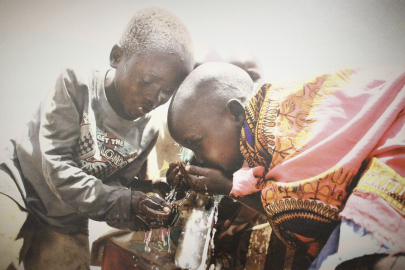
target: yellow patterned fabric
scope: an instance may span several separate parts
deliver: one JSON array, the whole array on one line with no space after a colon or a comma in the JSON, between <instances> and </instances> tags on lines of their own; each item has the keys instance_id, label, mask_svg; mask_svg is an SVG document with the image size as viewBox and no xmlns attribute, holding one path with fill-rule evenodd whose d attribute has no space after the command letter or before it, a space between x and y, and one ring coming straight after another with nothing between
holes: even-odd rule
<instances>
[{"instance_id":1,"label":"yellow patterned fabric","mask_svg":"<svg viewBox=\"0 0 405 270\"><path fill-rule=\"evenodd\" d=\"M269 221L272 225L275 233L285 244L291 248L296 248L300 246L305 251L314 258L325 243L329 235L340 219L339 214L348 195L347 188L354 176L352 171L347 171L343 168L339 168L335 167L315 177L296 182L287 183L277 182L269 180L263 183L262 192L262 199L263 205L268 215Z\"/></svg>"},{"instance_id":2,"label":"yellow patterned fabric","mask_svg":"<svg viewBox=\"0 0 405 270\"><path fill-rule=\"evenodd\" d=\"M329 74L313 78L307 82L303 81L295 81L287 85L273 86L264 83L246 106L246 125L241 134L241 150L250 166L263 166L270 169L288 159L292 158L300 153L299 149L306 144L311 135L310 129L313 123L316 119L314 113L316 106L320 104L325 98L325 96L333 94L333 87L339 86L342 83L347 83L350 79L351 69L342 69L333 74ZM249 137L254 140L249 142Z\"/></svg>"},{"instance_id":3,"label":"yellow patterned fabric","mask_svg":"<svg viewBox=\"0 0 405 270\"><path fill-rule=\"evenodd\" d=\"M405 179L402 177L391 168L379 160L375 158L373 158L368 167L362 176L354 190L356 192L373 193L381 197L387 202L403 216L405 216Z\"/></svg>"},{"instance_id":4,"label":"yellow patterned fabric","mask_svg":"<svg viewBox=\"0 0 405 270\"><path fill-rule=\"evenodd\" d=\"M366 67L340 70L309 79L281 85L264 84L259 87L245 108L246 120L241 132L240 149L249 166L241 169L234 173L231 195L244 196L260 190L262 203L274 232L297 256L305 254L310 262L317 255L344 214L345 219L354 219L372 201L373 205L382 205L384 209L394 209L404 217L404 192L405 158L405 73L404 68L388 67ZM396 233L387 234L386 229L371 221L385 213L370 212L360 214L364 217L369 213L367 222L358 219L355 224L359 224L369 231L373 230L387 239ZM367 164L375 158L379 159L381 164L376 163L368 169L355 190L356 194L351 194ZM375 166L385 165L384 169L377 174ZM379 198L374 199L370 193L376 194ZM385 216L396 217L395 212ZM382 180L381 175L390 175ZM346 214L347 208L352 210Z\"/></svg>"},{"instance_id":5,"label":"yellow patterned fabric","mask_svg":"<svg viewBox=\"0 0 405 270\"><path fill-rule=\"evenodd\" d=\"M246 124L242 130L240 143L242 152L250 167L262 166L266 168L265 173L286 160L293 158L301 153L301 149L310 139L312 135L311 128L316 119L314 112L317 105L321 104L325 97L334 93L332 88L350 80L351 69L345 69L333 74L329 74L317 77L305 82L295 82L288 85L274 86L264 83L246 106ZM295 247L303 241L310 243L304 247L314 257L339 219L338 215L343 201L347 196L346 187L351 181L355 172L342 168L334 167L312 178L290 183L278 182L264 176L261 185L263 205L268 214L269 220L276 234L289 246ZM295 224L304 225L295 221L300 219L305 225L303 230ZM318 243L319 234L321 233L322 243ZM283 227L289 227L288 231Z\"/></svg>"}]
</instances>

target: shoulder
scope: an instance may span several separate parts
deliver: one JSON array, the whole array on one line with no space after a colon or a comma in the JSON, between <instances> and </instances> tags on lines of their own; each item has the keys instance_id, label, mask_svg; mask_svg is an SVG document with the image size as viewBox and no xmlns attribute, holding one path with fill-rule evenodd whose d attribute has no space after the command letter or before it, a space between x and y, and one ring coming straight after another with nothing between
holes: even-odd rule
<instances>
[{"instance_id":1,"label":"shoulder","mask_svg":"<svg viewBox=\"0 0 405 270\"><path fill-rule=\"evenodd\" d=\"M62 78L66 83L85 84L89 84L93 81L95 77L100 76L100 70L90 66L82 64L74 64L65 67L61 69L60 74L60 78Z\"/></svg>"},{"instance_id":2,"label":"shoulder","mask_svg":"<svg viewBox=\"0 0 405 270\"><path fill-rule=\"evenodd\" d=\"M103 83L107 68L103 69L93 67L88 65L78 64L74 64L65 67L61 69L58 79L56 83L56 88L63 91L67 91L70 95L75 96L88 95L91 88L93 90L92 92L96 93L99 85Z\"/></svg>"}]
</instances>

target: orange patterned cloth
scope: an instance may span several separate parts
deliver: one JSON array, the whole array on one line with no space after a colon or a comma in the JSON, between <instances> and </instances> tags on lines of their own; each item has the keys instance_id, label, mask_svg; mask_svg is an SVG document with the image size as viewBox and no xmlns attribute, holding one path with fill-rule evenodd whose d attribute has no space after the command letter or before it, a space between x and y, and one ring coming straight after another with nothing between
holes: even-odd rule
<instances>
[{"instance_id":1,"label":"orange patterned cloth","mask_svg":"<svg viewBox=\"0 0 405 270\"><path fill-rule=\"evenodd\" d=\"M392 196L383 190L370 185L364 185L363 177L355 193L373 193L382 198L383 204L392 206L403 220L404 198L403 180L398 178L405 175L405 111L405 68L366 68L344 69L305 80L277 86L264 84L259 88L246 107L246 121L241 133L241 151L250 168L243 168L234 174L234 185L231 193L235 196L242 196L261 190L262 202L274 231L287 246L305 252L311 261L318 253L339 221L341 212L344 208L352 189L364 172L364 165L368 165L373 157L392 169L399 176L383 183L385 187L395 191Z\"/></svg>"}]
</instances>

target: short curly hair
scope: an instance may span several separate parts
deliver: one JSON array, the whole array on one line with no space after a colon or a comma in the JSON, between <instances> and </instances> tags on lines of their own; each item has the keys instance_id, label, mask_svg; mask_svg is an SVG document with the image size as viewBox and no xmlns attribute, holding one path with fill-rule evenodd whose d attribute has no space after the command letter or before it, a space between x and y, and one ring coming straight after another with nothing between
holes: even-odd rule
<instances>
[{"instance_id":1,"label":"short curly hair","mask_svg":"<svg viewBox=\"0 0 405 270\"><path fill-rule=\"evenodd\" d=\"M128 24L121 37L119 44L128 57L134 54L146 53L153 49L158 49L178 53L186 53L193 54L193 43L189 31L182 21L175 15L164 9L155 7L151 7L137 11Z\"/></svg>"}]
</instances>

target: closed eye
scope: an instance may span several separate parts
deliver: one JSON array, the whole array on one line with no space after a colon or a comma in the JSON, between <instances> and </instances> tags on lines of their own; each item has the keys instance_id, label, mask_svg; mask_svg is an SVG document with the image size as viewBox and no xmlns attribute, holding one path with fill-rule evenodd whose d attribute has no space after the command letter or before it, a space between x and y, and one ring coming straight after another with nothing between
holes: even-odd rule
<instances>
[{"instance_id":1,"label":"closed eye","mask_svg":"<svg viewBox=\"0 0 405 270\"><path fill-rule=\"evenodd\" d=\"M167 95L172 95L174 93L174 89L168 88L167 88L162 91L162 92Z\"/></svg>"},{"instance_id":2,"label":"closed eye","mask_svg":"<svg viewBox=\"0 0 405 270\"><path fill-rule=\"evenodd\" d=\"M148 80L144 78L141 78L142 83L145 85L149 85L151 82Z\"/></svg>"}]
</instances>

